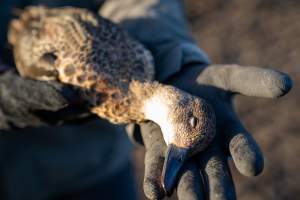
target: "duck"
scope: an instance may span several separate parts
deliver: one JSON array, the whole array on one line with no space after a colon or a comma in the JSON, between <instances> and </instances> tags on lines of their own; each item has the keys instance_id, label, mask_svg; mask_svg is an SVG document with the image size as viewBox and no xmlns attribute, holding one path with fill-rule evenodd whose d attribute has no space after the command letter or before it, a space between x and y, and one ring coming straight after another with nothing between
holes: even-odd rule
<instances>
[{"instance_id":1,"label":"duck","mask_svg":"<svg viewBox=\"0 0 300 200\"><path fill-rule=\"evenodd\" d=\"M161 177L161 181L166 193L170 193L176 182L178 174L185 161L206 148L215 136L216 122L214 111L210 105L203 99L192 95L171 85L163 84L155 80L155 68L152 55L144 46L134 39L118 25L101 16L84 9L71 7L51 8L40 6L30 6L19 12L18 17L10 22L8 34L8 40L12 47L16 68L22 77L43 81L55 80L72 86L80 91L80 98L84 99L89 110L101 118L105 119L114 124L121 124L138 123L151 120L160 126L167 149Z\"/></svg>"}]
</instances>

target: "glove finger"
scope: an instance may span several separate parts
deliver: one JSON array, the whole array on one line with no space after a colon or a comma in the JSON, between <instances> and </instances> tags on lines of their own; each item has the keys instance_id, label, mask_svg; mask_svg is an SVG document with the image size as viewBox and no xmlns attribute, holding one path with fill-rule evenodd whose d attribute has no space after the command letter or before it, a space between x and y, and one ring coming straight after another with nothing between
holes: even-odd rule
<instances>
[{"instance_id":1,"label":"glove finger","mask_svg":"<svg viewBox=\"0 0 300 200\"><path fill-rule=\"evenodd\" d=\"M205 198L204 194L204 190L202 182L202 179L198 169L196 163L195 163L191 161L187 163L186 163L183 168L180 176L179 179L177 187L177 196L179 200L204 200Z\"/></svg>"},{"instance_id":2,"label":"glove finger","mask_svg":"<svg viewBox=\"0 0 300 200\"><path fill-rule=\"evenodd\" d=\"M144 144L146 150L153 150L153 145L157 145L158 147L157 152L159 149L159 153L163 156L166 149L166 145L164 141L162 133L160 127L155 123L151 121L147 121L149 122L140 123L140 130L141 134Z\"/></svg>"},{"instance_id":3,"label":"glove finger","mask_svg":"<svg viewBox=\"0 0 300 200\"><path fill-rule=\"evenodd\" d=\"M263 169L264 165L263 155L258 145L252 136L248 132L244 127L240 121L236 116L232 114L231 119L226 123L229 124L225 127L224 132L227 150L229 148L230 153L232 157L236 167L240 173L246 176L255 176L261 173Z\"/></svg>"},{"instance_id":4,"label":"glove finger","mask_svg":"<svg viewBox=\"0 0 300 200\"><path fill-rule=\"evenodd\" d=\"M249 96L259 97L276 98L284 95L289 92L292 87L292 81L290 77L286 74L271 69L254 67L250 67L235 65L214 65L204 69L202 73L199 78L200 78L199 82L206 83L225 90L244 95Z\"/></svg>"},{"instance_id":5,"label":"glove finger","mask_svg":"<svg viewBox=\"0 0 300 200\"><path fill-rule=\"evenodd\" d=\"M152 122L148 122L146 123L141 123L140 126L141 132L145 147L146 151L145 156L145 163L144 186L144 192L147 198L152 199L161 199L164 197L165 193L161 184L161 178L162 170L164 162L164 154L166 147L159 126Z\"/></svg>"},{"instance_id":6,"label":"glove finger","mask_svg":"<svg viewBox=\"0 0 300 200\"><path fill-rule=\"evenodd\" d=\"M7 90L2 90L7 93L10 98L25 104L25 106L30 107L31 110L41 110L56 111L63 108L67 106L67 102L65 98L60 94L60 90L56 87L54 87L48 83L40 81L37 81L29 79L25 79L19 76L13 71L9 71L1 75L1 81L2 86Z\"/></svg>"},{"instance_id":7,"label":"glove finger","mask_svg":"<svg viewBox=\"0 0 300 200\"><path fill-rule=\"evenodd\" d=\"M206 192L209 196L209 200L235 200L236 198L235 190L234 186L229 167L228 166L226 158L216 142L214 142L208 149L200 154L197 158L199 164L202 170L203 177L205 181Z\"/></svg>"}]
</instances>

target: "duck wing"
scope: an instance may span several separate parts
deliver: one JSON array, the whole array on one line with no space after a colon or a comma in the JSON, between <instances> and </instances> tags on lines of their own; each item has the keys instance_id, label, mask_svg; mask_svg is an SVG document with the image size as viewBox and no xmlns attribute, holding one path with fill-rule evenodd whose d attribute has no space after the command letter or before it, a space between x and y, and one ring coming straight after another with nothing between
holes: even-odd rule
<instances>
[{"instance_id":1,"label":"duck wing","mask_svg":"<svg viewBox=\"0 0 300 200\"><path fill-rule=\"evenodd\" d=\"M126 32L113 23L84 9L80 9L67 7L63 8L51 9L43 7L27 7L20 15L19 19L13 20L10 25L8 37L10 42L13 46L16 65L21 75L24 76L42 80L53 79L58 79L63 82L79 86L90 87L96 78L99 86L100 81L103 85L103 89L111 88L128 89L128 85L132 80L145 81L153 80L154 74L154 67L151 54L140 44L128 36Z\"/></svg>"}]
</instances>

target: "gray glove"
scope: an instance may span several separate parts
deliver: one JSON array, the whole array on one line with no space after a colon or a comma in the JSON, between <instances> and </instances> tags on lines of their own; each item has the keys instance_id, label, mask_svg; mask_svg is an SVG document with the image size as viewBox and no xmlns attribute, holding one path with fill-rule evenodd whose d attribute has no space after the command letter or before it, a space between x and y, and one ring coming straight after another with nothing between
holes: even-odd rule
<instances>
[{"instance_id":1,"label":"gray glove","mask_svg":"<svg viewBox=\"0 0 300 200\"><path fill-rule=\"evenodd\" d=\"M263 156L257 144L241 123L236 115L232 106L232 97L236 94L240 94L249 96L275 98L279 97L287 93L291 89L292 83L289 77L282 73L273 70L253 67L243 67L235 65L219 65L204 67L200 65L195 65L187 68L179 75L173 77L169 83L191 93L207 100L213 107L216 113L217 123L217 136L213 143L203 152L196 156L183 168L177 184L177 194L179 199L205 199L205 195L214 200L221 199L228 200L235 199L235 193L234 186L227 162L227 157L231 156L235 165L239 172L246 176L254 176L260 173L263 169ZM144 190L147 197L151 199L160 199L165 195L160 182L160 177L163 164L166 146L163 141L159 127L152 122L141 124L141 131L146 150L145 166ZM171 191L172 187L167 190Z\"/></svg>"},{"instance_id":2,"label":"gray glove","mask_svg":"<svg viewBox=\"0 0 300 200\"><path fill-rule=\"evenodd\" d=\"M232 156L235 165L240 172L247 176L253 176L259 174L263 168L263 159L260 149L249 133L244 128L236 115L232 106L232 97L236 92L248 96L269 97L274 98L283 95L291 89L291 81L288 76L273 70L249 67L243 67L231 65L227 66L209 66L209 59L197 46L193 40L187 26L184 14L183 1L179 0L150 0L146 1L136 0L114 0L106 3L99 13L120 24L134 37L144 44L154 54L156 70L156 79L171 84L207 100L215 109L217 120L217 137L211 146L204 152L198 155L183 167L182 174L178 179L178 184L166 189L170 194L173 187L177 187L177 194L180 199L200 199L209 198L213 200L222 199L235 199L235 190L227 163L227 157ZM159 199L165 196L160 180L166 147L162 138L160 129L152 122L141 124L140 130L128 131L136 141L143 141L146 149L145 166L144 189L146 196L151 199Z\"/></svg>"},{"instance_id":3,"label":"gray glove","mask_svg":"<svg viewBox=\"0 0 300 200\"><path fill-rule=\"evenodd\" d=\"M37 127L47 125L59 124L63 122L71 122L74 120L85 118L91 116L84 107L77 106L80 105L77 97L78 95L76 91L69 87L55 82L44 82L21 78L15 71L11 70L0 74L0 130L6 129L30 127Z\"/></svg>"}]
</instances>

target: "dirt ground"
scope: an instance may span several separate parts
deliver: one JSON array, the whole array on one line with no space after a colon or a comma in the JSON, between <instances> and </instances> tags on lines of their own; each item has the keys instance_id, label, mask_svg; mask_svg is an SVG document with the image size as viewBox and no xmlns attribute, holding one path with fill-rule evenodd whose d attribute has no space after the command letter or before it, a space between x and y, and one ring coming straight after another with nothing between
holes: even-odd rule
<instances>
[{"instance_id":1,"label":"dirt ground","mask_svg":"<svg viewBox=\"0 0 300 200\"><path fill-rule=\"evenodd\" d=\"M286 199L291 200L300 198L300 175L298 171L300 167L300 139L299 135L300 127L300 84L300 0L253 0L249 1L243 0L187 0L187 13L192 32L200 47L206 51L214 63L237 63L243 65L269 67L288 73L294 81L294 87L288 95L280 99L275 100L241 97L237 97L235 102L237 111L248 130L252 133L262 149L265 157L265 168L263 173L257 177L252 178L244 177L233 168L233 175L235 182L238 200L262 200L268 199L277 200ZM140 188L142 186L143 172L143 148L138 148L135 153L137 173ZM140 198L145 199L141 191Z\"/></svg>"}]
</instances>

